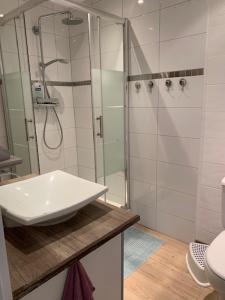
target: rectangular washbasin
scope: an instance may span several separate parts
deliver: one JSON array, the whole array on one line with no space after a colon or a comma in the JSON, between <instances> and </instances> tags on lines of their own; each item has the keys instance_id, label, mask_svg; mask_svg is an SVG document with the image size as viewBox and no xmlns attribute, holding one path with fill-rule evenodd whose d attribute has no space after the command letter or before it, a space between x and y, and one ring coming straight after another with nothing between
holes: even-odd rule
<instances>
[{"instance_id":1,"label":"rectangular washbasin","mask_svg":"<svg viewBox=\"0 0 225 300\"><path fill-rule=\"evenodd\" d=\"M36 225L41 226L57 224L66 220L74 216L78 210L95 200L105 193L107 192L107 187L80 178L61 171L55 171L46 174L0 187L0 205L6 226L24 226Z\"/></svg>"}]
</instances>

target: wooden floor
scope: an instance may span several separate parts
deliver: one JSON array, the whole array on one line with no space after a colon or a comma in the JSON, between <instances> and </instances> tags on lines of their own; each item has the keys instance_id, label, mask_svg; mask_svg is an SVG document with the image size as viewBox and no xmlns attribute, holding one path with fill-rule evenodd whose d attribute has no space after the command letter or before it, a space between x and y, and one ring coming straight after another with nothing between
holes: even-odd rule
<instances>
[{"instance_id":1,"label":"wooden floor","mask_svg":"<svg viewBox=\"0 0 225 300\"><path fill-rule=\"evenodd\" d=\"M187 270L185 262L185 254L186 256L188 246L181 242L159 233L148 229L144 227L140 227L144 230L158 237L165 242L157 252L151 257L138 269L125 280L125 300L170 300L209 299L213 299L217 298L210 288L201 288L193 281Z\"/></svg>"}]
</instances>

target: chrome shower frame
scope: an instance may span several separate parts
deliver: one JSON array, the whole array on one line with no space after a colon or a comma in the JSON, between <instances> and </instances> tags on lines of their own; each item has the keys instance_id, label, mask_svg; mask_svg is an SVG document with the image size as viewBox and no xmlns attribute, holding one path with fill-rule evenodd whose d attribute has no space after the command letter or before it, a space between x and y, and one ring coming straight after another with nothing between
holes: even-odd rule
<instances>
[{"instance_id":1,"label":"chrome shower frame","mask_svg":"<svg viewBox=\"0 0 225 300\"><path fill-rule=\"evenodd\" d=\"M124 60L124 123L125 157L125 172L126 192L125 207L129 209L130 207L130 185L129 181L130 177L130 171L129 148L129 136L128 132L129 118L128 108L129 102L128 91L129 93L128 84L128 74L129 66L128 57L129 21L126 19L110 13L108 13L90 6L78 3L74 0L30 0L25 3L19 7L6 14L3 18L0 19L0 26L4 25L9 21L19 16L29 10L45 2L50 2L54 4L59 4L64 7L69 9L65 11L58 12L53 14L71 14L69 10L70 9L76 9L80 11L85 12L89 15L93 15L105 19L113 20L115 23L123 25ZM41 61L44 63L43 47L41 47ZM41 16L38 23L41 25L40 22L41 18L51 16L52 14L48 14L50 15ZM44 82L46 79L45 74L41 74ZM95 159L95 166L96 164L96 157ZM41 29L40 34L41 36ZM90 17L89 20L90 23ZM42 38L39 39L42 40Z\"/></svg>"}]
</instances>

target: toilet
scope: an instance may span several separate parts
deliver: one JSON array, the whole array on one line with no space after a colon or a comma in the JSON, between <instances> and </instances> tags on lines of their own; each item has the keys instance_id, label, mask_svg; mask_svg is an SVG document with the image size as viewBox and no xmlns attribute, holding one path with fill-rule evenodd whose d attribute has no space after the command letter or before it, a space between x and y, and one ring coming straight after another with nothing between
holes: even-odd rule
<instances>
[{"instance_id":1,"label":"toilet","mask_svg":"<svg viewBox=\"0 0 225 300\"><path fill-rule=\"evenodd\" d=\"M204 287L212 286L218 294L219 300L225 300L225 230L216 237L210 245L208 245L197 243L190 243L188 252L186 257L186 261L187 267L193 279L200 285ZM222 217L223 227L225 228L225 177L222 181Z\"/></svg>"}]
</instances>

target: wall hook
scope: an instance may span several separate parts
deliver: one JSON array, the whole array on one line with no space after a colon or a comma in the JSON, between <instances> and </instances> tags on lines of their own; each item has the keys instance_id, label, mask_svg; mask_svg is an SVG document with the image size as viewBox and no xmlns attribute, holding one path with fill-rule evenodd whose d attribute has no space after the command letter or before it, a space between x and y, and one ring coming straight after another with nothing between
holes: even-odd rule
<instances>
[{"instance_id":1,"label":"wall hook","mask_svg":"<svg viewBox=\"0 0 225 300\"><path fill-rule=\"evenodd\" d=\"M135 87L137 92L139 92L139 91L141 87L141 83L139 82L135 82Z\"/></svg>"},{"instance_id":2,"label":"wall hook","mask_svg":"<svg viewBox=\"0 0 225 300\"><path fill-rule=\"evenodd\" d=\"M169 88L170 89L172 85L172 81L169 79L168 78L165 82L165 84L169 92Z\"/></svg>"},{"instance_id":3,"label":"wall hook","mask_svg":"<svg viewBox=\"0 0 225 300\"><path fill-rule=\"evenodd\" d=\"M187 84L187 80L185 78L181 78L179 81L180 87L181 85L182 90L184 90L184 88Z\"/></svg>"},{"instance_id":4,"label":"wall hook","mask_svg":"<svg viewBox=\"0 0 225 300\"><path fill-rule=\"evenodd\" d=\"M148 83L148 86L150 90L151 93L154 86L154 83L151 79Z\"/></svg>"}]
</instances>

